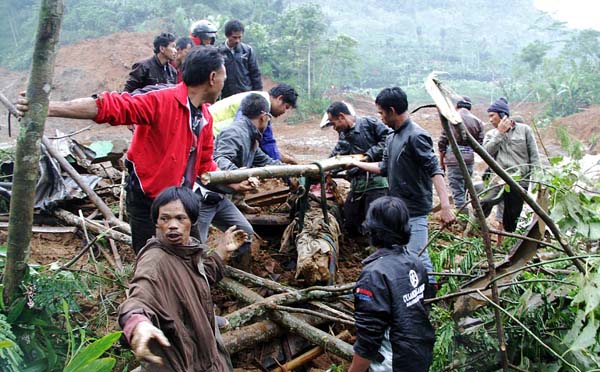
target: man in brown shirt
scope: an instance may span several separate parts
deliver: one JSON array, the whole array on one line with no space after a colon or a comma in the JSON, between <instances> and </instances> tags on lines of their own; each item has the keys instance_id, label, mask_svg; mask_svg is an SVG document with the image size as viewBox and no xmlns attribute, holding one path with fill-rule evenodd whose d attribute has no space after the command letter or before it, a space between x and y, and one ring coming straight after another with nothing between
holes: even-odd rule
<instances>
[{"instance_id":1,"label":"man in brown shirt","mask_svg":"<svg viewBox=\"0 0 600 372\"><path fill-rule=\"evenodd\" d=\"M190 189L183 187L169 187L159 194L152 204L152 218L156 228L156 238L150 239L138 254L134 276L130 283L128 297L119 308L119 323L135 355L142 363L142 371L148 372L163 371L233 371L229 355L222 343L215 319L210 287L223 278L224 260L246 240L246 233L233 227L226 231L223 239L212 252L189 234L198 217L199 203L197 197Z\"/></svg>"}]
</instances>

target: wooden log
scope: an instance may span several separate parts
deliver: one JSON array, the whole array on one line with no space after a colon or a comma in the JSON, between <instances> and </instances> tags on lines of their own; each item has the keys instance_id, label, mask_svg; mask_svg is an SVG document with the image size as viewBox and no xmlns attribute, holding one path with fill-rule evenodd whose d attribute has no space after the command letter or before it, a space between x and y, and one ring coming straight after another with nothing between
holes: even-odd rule
<instances>
[{"instance_id":1,"label":"wooden log","mask_svg":"<svg viewBox=\"0 0 600 372\"><path fill-rule=\"evenodd\" d=\"M252 177L258 177L263 179L272 178L309 176L316 177L320 176L320 168L315 163L306 165L279 165L254 168L239 169L231 171L219 171L203 173L200 178L203 185L214 184L227 184L240 182ZM365 160L365 155L349 155L345 156L339 156L322 160L318 162L321 166L324 172L341 169L345 168L350 161L355 160Z\"/></svg>"},{"instance_id":2,"label":"wooden log","mask_svg":"<svg viewBox=\"0 0 600 372\"><path fill-rule=\"evenodd\" d=\"M279 283L269 279L260 277L251 273L246 272L230 266L226 266L225 272L227 276L236 280L243 283L250 284L250 285L263 287L279 293L288 293L297 292L297 290L293 288L285 286Z\"/></svg>"},{"instance_id":3,"label":"wooden log","mask_svg":"<svg viewBox=\"0 0 600 372\"><path fill-rule=\"evenodd\" d=\"M329 287L337 290L312 290L308 289L274 295L259 301L255 301L250 305L229 314L226 317L232 328L236 328L248 322L254 317L264 315L274 305L286 305L320 299L326 299L335 298L347 293L343 291L337 291L338 287ZM354 286L353 284L347 289L352 290ZM318 287L321 288L328 288L326 287Z\"/></svg>"},{"instance_id":4,"label":"wooden log","mask_svg":"<svg viewBox=\"0 0 600 372\"><path fill-rule=\"evenodd\" d=\"M292 371L311 361L315 359L324 353L323 348L319 347L315 347L275 369L271 372L283 372ZM335 336L339 339L343 341L349 341L352 337L349 331L346 330Z\"/></svg>"},{"instance_id":5,"label":"wooden log","mask_svg":"<svg viewBox=\"0 0 600 372\"><path fill-rule=\"evenodd\" d=\"M245 200L247 204L251 206L260 207L269 206L275 204L280 204L286 201L289 194L289 187L280 187L280 188L246 196Z\"/></svg>"},{"instance_id":6,"label":"wooden log","mask_svg":"<svg viewBox=\"0 0 600 372\"><path fill-rule=\"evenodd\" d=\"M352 346L321 330L308 324L299 318L287 313L275 310L269 310L268 316L274 321L291 332L295 333L313 343L322 347L325 351L329 351L345 359L351 361L353 354ZM220 287L243 301L250 303L260 302L266 299L255 293L241 284L229 278L224 278L219 284Z\"/></svg>"},{"instance_id":7,"label":"wooden log","mask_svg":"<svg viewBox=\"0 0 600 372\"><path fill-rule=\"evenodd\" d=\"M287 213L285 214L282 213L278 214L270 213L272 214L244 214L249 223L253 225L264 226L286 226L290 224L292 220Z\"/></svg>"},{"instance_id":8,"label":"wooden log","mask_svg":"<svg viewBox=\"0 0 600 372\"><path fill-rule=\"evenodd\" d=\"M77 231L77 227L67 226L32 226L31 230L34 233L50 233L54 234L67 233L74 233ZM8 229L8 223L4 222L0 222L0 229Z\"/></svg>"},{"instance_id":9,"label":"wooden log","mask_svg":"<svg viewBox=\"0 0 600 372\"><path fill-rule=\"evenodd\" d=\"M255 347L259 343L267 342L286 333L287 330L271 320L265 320L238 329L232 330L222 335L224 344L229 353L233 354L243 350ZM308 316L301 313L298 318L313 326L317 326L326 323L325 319L318 317Z\"/></svg>"},{"instance_id":10,"label":"wooden log","mask_svg":"<svg viewBox=\"0 0 600 372\"><path fill-rule=\"evenodd\" d=\"M127 234L131 234L130 226L117 219L109 208L104 202L87 184L81 177L79 174L59 152L55 148L48 139L44 135L42 141L48 152L54 159L58 161L62 169L69 174L69 175L88 196L93 203L97 206L100 211L110 224L116 226L118 230Z\"/></svg>"},{"instance_id":11,"label":"wooden log","mask_svg":"<svg viewBox=\"0 0 600 372\"><path fill-rule=\"evenodd\" d=\"M84 226L91 231L97 234L105 233L105 235L115 240L122 242L126 244L131 245L131 236L112 230L107 229L103 226L99 224L90 221L86 219L83 221L79 218L73 214L65 210L61 209L57 209L54 213L56 217L68 224L72 226L77 226L84 229Z\"/></svg>"}]
</instances>

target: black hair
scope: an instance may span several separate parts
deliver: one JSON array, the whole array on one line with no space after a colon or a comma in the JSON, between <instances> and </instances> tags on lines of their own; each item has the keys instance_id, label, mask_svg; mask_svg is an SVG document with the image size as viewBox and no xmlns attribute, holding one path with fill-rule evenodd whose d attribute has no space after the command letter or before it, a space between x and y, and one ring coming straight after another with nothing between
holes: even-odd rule
<instances>
[{"instance_id":1,"label":"black hair","mask_svg":"<svg viewBox=\"0 0 600 372\"><path fill-rule=\"evenodd\" d=\"M276 98L277 97L282 96L283 102L289 104L292 108L296 108L298 93L290 85L282 83L274 87L269 90L269 95Z\"/></svg>"},{"instance_id":2,"label":"black hair","mask_svg":"<svg viewBox=\"0 0 600 372\"><path fill-rule=\"evenodd\" d=\"M335 101L327 108L326 112L332 116L332 117L336 118L342 113L347 115L351 115L350 111L347 105L343 102L339 101Z\"/></svg>"},{"instance_id":3,"label":"black hair","mask_svg":"<svg viewBox=\"0 0 600 372\"><path fill-rule=\"evenodd\" d=\"M269 112L269 102L261 95L256 93L252 93L244 97L240 105L240 109L243 115L250 119L254 119L258 118L261 114Z\"/></svg>"},{"instance_id":4,"label":"black hair","mask_svg":"<svg viewBox=\"0 0 600 372\"><path fill-rule=\"evenodd\" d=\"M160 35L156 36L153 43L154 49L154 53L157 54L160 52L160 46L165 47L176 40L175 36L173 34L169 33L161 33Z\"/></svg>"},{"instance_id":5,"label":"black hair","mask_svg":"<svg viewBox=\"0 0 600 372\"><path fill-rule=\"evenodd\" d=\"M384 247L391 248L392 245L399 245L403 246L408 244L411 235L409 219L410 217L408 210L404 202L400 198L391 196L385 196L379 198L372 202L368 210L363 227L370 237L371 244L376 247Z\"/></svg>"},{"instance_id":6,"label":"black hair","mask_svg":"<svg viewBox=\"0 0 600 372\"><path fill-rule=\"evenodd\" d=\"M196 46L191 49L185 58L182 69L182 81L188 86L195 86L200 85L208 81L211 72L216 71L224 65L224 60L222 55L215 46L208 45L206 46Z\"/></svg>"},{"instance_id":7,"label":"black hair","mask_svg":"<svg viewBox=\"0 0 600 372\"><path fill-rule=\"evenodd\" d=\"M191 38L189 37L181 37L176 40L176 48L179 50L187 49L188 45L193 45L193 42Z\"/></svg>"},{"instance_id":8,"label":"black hair","mask_svg":"<svg viewBox=\"0 0 600 372\"><path fill-rule=\"evenodd\" d=\"M191 220L192 224L195 224L198 218L200 210L200 201L198 197L190 188L172 186L165 189L156 197L151 206L151 219L156 226L159 215L159 209L163 206L173 201L180 200L183 206L189 219Z\"/></svg>"},{"instance_id":9,"label":"black hair","mask_svg":"<svg viewBox=\"0 0 600 372\"><path fill-rule=\"evenodd\" d=\"M408 107L408 102L406 93L402 89L398 87L384 88L377 96L375 102L379 106L386 111L390 112L393 107L396 113L397 114L401 114L407 111Z\"/></svg>"},{"instance_id":10,"label":"black hair","mask_svg":"<svg viewBox=\"0 0 600 372\"><path fill-rule=\"evenodd\" d=\"M225 36L229 36L233 34L235 32L240 32L244 33L244 25L238 20L230 20L225 24L224 28Z\"/></svg>"}]
</instances>

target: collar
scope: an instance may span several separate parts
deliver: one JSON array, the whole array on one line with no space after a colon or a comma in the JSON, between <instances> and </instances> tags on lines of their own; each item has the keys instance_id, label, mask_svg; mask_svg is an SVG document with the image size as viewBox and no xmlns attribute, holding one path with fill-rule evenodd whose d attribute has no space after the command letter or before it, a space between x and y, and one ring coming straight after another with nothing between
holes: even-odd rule
<instances>
[{"instance_id":1,"label":"collar","mask_svg":"<svg viewBox=\"0 0 600 372\"><path fill-rule=\"evenodd\" d=\"M155 54L154 56L154 60L159 66L164 67L166 66L166 64L162 64L159 58L158 59L158 54ZM169 61L170 60L167 60L167 65Z\"/></svg>"},{"instance_id":2,"label":"collar","mask_svg":"<svg viewBox=\"0 0 600 372\"><path fill-rule=\"evenodd\" d=\"M255 140L260 140L262 137L262 135L256 126L254 125L250 119L243 115L240 118L240 122L247 126L250 132L251 138Z\"/></svg>"},{"instance_id":3,"label":"collar","mask_svg":"<svg viewBox=\"0 0 600 372\"><path fill-rule=\"evenodd\" d=\"M372 254L362 261L362 265L366 265L382 257L400 254L406 252L406 246L394 245L390 248L383 247L378 249L375 253Z\"/></svg>"},{"instance_id":4,"label":"collar","mask_svg":"<svg viewBox=\"0 0 600 372\"><path fill-rule=\"evenodd\" d=\"M399 133L404 130L404 129L409 127L412 126L412 122L413 123L410 117L409 117L402 123L400 127L394 130L394 133Z\"/></svg>"},{"instance_id":5,"label":"collar","mask_svg":"<svg viewBox=\"0 0 600 372\"><path fill-rule=\"evenodd\" d=\"M204 245L201 244L200 241L193 237L190 237L190 245L170 246L166 245L160 242L157 238L153 237L147 243L143 248L138 254L138 258L144 253L152 249L156 248L161 249L171 255L174 255L184 259L188 259L197 254L202 253L204 249Z\"/></svg>"}]
</instances>

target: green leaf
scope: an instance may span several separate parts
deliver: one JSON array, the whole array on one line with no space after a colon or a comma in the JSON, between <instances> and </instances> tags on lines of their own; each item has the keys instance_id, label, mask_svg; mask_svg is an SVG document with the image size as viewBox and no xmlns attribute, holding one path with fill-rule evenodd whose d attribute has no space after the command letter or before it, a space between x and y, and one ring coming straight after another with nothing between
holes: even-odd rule
<instances>
[{"instance_id":1,"label":"green leaf","mask_svg":"<svg viewBox=\"0 0 600 372\"><path fill-rule=\"evenodd\" d=\"M551 157L548 159L551 165L554 166L558 164L563 161L563 157L561 156L553 156L555 157Z\"/></svg>"},{"instance_id":2,"label":"green leaf","mask_svg":"<svg viewBox=\"0 0 600 372\"><path fill-rule=\"evenodd\" d=\"M589 347L595 344L596 340L596 335L598 327L598 322L594 320L590 320L577 337L573 343L569 350L572 351L584 349Z\"/></svg>"},{"instance_id":3,"label":"green leaf","mask_svg":"<svg viewBox=\"0 0 600 372\"><path fill-rule=\"evenodd\" d=\"M116 363L115 359L111 357L105 357L107 358L98 359L85 366L85 372L110 372L114 369L113 368Z\"/></svg>"},{"instance_id":4,"label":"green leaf","mask_svg":"<svg viewBox=\"0 0 600 372\"><path fill-rule=\"evenodd\" d=\"M100 339L89 345L76 355L72 359L63 372L84 372L82 371L88 372L87 367L95 361L119 339L122 333L119 331L106 335Z\"/></svg>"},{"instance_id":5,"label":"green leaf","mask_svg":"<svg viewBox=\"0 0 600 372\"><path fill-rule=\"evenodd\" d=\"M11 347L15 345L14 342L13 342L9 340L0 340L0 349L5 348L7 348Z\"/></svg>"}]
</instances>

